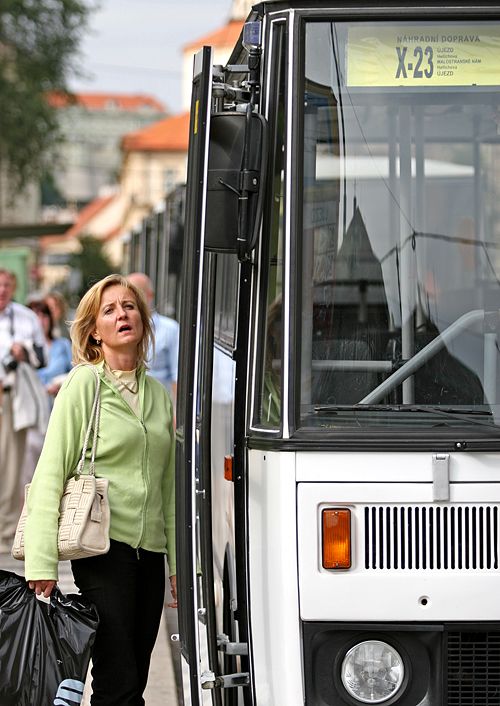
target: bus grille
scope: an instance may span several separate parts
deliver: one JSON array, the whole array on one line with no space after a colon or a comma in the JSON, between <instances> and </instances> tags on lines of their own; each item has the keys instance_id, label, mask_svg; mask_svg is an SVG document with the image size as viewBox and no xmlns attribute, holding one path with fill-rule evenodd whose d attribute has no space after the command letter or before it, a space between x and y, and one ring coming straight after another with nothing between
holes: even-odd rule
<instances>
[{"instance_id":1,"label":"bus grille","mask_svg":"<svg viewBox=\"0 0 500 706\"><path fill-rule=\"evenodd\" d=\"M364 507L364 536L365 570L470 570L494 570L499 568L499 505L464 505L454 504L445 506L424 505L416 506L377 505Z\"/></svg>"},{"instance_id":2,"label":"bus grille","mask_svg":"<svg viewBox=\"0 0 500 706\"><path fill-rule=\"evenodd\" d=\"M497 706L500 702L500 632L448 632L448 654L447 684L448 697L446 702L448 706Z\"/></svg>"}]
</instances>

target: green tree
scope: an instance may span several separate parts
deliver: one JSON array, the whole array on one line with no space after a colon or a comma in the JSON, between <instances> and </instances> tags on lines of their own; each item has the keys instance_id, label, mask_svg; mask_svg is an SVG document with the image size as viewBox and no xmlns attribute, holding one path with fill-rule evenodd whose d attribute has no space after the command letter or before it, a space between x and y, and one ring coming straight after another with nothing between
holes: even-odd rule
<instances>
[{"instance_id":1,"label":"green tree","mask_svg":"<svg viewBox=\"0 0 500 706\"><path fill-rule=\"evenodd\" d=\"M79 300L93 284L104 277L117 271L113 266L103 250L103 245L101 241L91 236L82 236L80 239L81 251L71 256L69 264L71 268L80 273L80 284L76 293Z\"/></svg>"},{"instance_id":2,"label":"green tree","mask_svg":"<svg viewBox=\"0 0 500 706\"><path fill-rule=\"evenodd\" d=\"M46 156L57 142L59 133L55 110L47 100L47 93L54 91L67 93L69 77L77 72L76 63L80 41L86 28L89 15L93 7L94 0L0 0L0 169L6 170L13 191L19 189L31 178L37 178L44 172Z\"/></svg>"}]
</instances>

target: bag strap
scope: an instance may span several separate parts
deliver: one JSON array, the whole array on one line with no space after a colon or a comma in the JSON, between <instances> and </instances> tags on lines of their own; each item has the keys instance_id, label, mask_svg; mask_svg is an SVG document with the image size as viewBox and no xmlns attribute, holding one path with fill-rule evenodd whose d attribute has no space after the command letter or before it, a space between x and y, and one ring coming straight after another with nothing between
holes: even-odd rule
<instances>
[{"instance_id":1,"label":"bag strap","mask_svg":"<svg viewBox=\"0 0 500 706\"><path fill-rule=\"evenodd\" d=\"M86 452L91 432L93 426L93 436L89 471L89 475L95 475L95 458L100 417L100 379L97 371L93 365L89 365L81 364L85 367L92 369L96 379L96 385L94 399L88 424L83 445L81 456L76 471L76 475L81 475L84 467Z\"/></svg>"}]
</instances>

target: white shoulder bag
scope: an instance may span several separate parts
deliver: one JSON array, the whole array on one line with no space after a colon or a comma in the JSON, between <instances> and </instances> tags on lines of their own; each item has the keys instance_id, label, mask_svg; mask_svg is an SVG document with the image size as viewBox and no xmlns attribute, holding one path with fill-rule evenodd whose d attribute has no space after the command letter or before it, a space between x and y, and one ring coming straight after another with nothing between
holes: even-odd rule
<instances>
[{"instance_id":1,"label":"white shoulder bag","mask_svg":"<svg viewBox=\"0 0 500 706\"><path fill-rule=\"evenodd\" d=\"M59 507L58 550L59 561L84 558L109 552L109 539L110 511L108 497L108 479L95 477L95 460L100 414L100 378L93 365L87 365L96 376L96 387L94 399L80 459L75 473L65 484ZM25 501L18 524L12 549L12 555L15 559L24 560L24 533L27 514L27 501L30 484L25 485ZM85 456L92 429L93 435L89 472L84 474Z\"/></svg>"}]
</instances>

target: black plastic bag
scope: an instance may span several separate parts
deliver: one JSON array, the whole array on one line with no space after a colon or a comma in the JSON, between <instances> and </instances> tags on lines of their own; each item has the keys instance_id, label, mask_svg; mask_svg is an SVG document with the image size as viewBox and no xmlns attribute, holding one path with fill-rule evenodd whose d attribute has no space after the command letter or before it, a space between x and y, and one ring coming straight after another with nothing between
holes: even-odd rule
<instances>
[{"instance_id":1,"label":"black plastic bag","mask_svg":"<svg viewBox=\"0 0 500 706\"><path fill-rule=\"evenodd\" d=\"M49 603L39 600L23 578L14 573L0 570L0 706L74 706L81 703L85 681L98 622L96 608L81 596L71 594L64 596L57 587L52 592Z\"/></svg>"}]
</instances>

